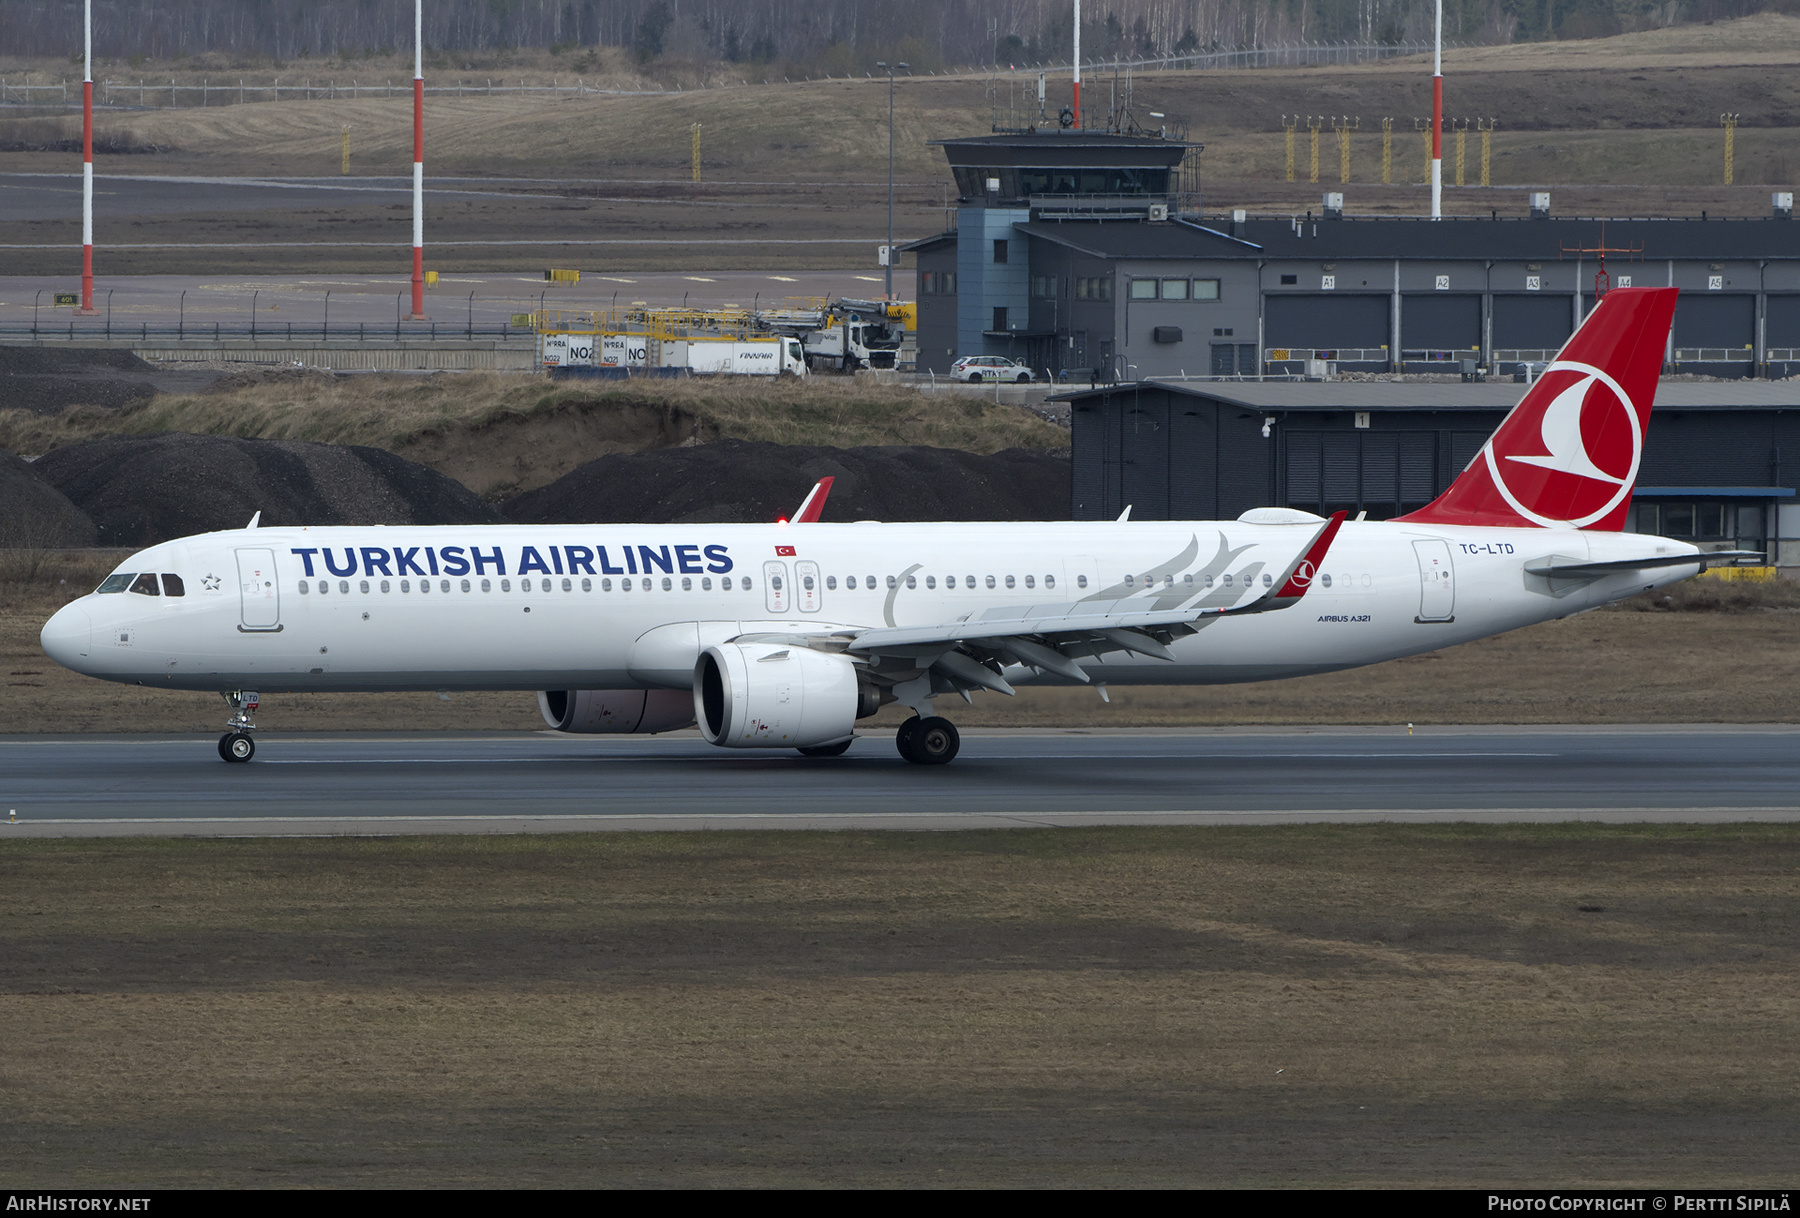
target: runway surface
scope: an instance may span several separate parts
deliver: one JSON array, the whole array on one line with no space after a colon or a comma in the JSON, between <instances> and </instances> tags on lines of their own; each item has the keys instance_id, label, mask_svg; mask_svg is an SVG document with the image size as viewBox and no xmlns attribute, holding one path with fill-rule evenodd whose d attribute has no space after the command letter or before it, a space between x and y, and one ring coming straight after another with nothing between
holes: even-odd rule
<instances>
[{"instance_id":1,"label":"runway surface","mask_svg":"<svg viewBox=\"0 0 1800 1218\"><path fill-rule=\"evenodd\" d=\"M352 207L387 204L411 205L412 178L395 176L288 177L122 174L95 174L95 211L120 218L241 212L294 207ZM661 207L714 209L740 206L730 200L681 198L689 184L676 181L514 178L470 178L431 176L423 188L428 203L454 198L649 202ZM0 208L13 220L67 220L73 207L78 217L82 190L79 162L71 174L0 173ZM763 193L792 193L797 204L821 188L839 190L847 186L874 187L877 183L775 182L742 183ZM705 185L714 189L734 184L715 180ZM608 188L629 192L612 195Z\"/></svg>"},{"instance_id":2,"label":"runway surface","mask_svg":"<svg viewBox=\"0 0 1800 1218\"><path fill-rule=\"evenodd\" d=\"M248 766L221 763L212 737L0 737L0 813L17 813L0 831L10 836L229 835L431 832L546 832L606 829L832 828L943 829L1082 824L1265 824L1304 821L1685 821L1800 820L1800 727L1462 728L1407 734L1402 730L969 731L958 760L943 768L914 767L897 758L890 734L871 734L838 760L713 749L689 732L658 738L443 734L266 735Z\"/></svg>"},{"instance_id":3,"label":"runway surface","mask_svg":"<svg viewBox=\"0 0 1800 1218\"><path fill-rule=\"evenodd\" d=\"M465 326L484 331L483 338L516 314L544 309L552 313L627 308L639 301L654 307L786 306L792 298L831 297L870 298L884 290L880 272L792 270L586 273L579 284L551 286L538 274L446 273L427 295L427 308L445 338L457 338ZM196 336L206 337L214 323L239 331L255 320L270 336L281 337L290 322L297 332L316 339L327 324L339 338L353 337L358 325L393 328L401 299L410 307L410 272L383 276L345 274L236 276L152 275L108 278L97 299L111 303L113 328L126 335L145 323L154 329L183 325ZM53 308L55 293L72 288L69 275L0 276L0 325L15 327L37 324L63 332L73 319L76 333L104 334L107 317L76 318ZM420 327L408 323L404 336L417 337Z\"/></svg>"}]
</instances>

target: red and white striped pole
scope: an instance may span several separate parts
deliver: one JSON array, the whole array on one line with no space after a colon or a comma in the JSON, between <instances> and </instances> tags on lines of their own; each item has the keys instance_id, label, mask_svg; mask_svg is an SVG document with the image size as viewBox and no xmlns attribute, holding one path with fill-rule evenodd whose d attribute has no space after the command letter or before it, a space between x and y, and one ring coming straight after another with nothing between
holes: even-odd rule
<instances>
[{"instance_id":1,"label":"red and white striped pole","mask_svg":"<svg viewBox=\"0 0 1800 1218\"><path fill-rule=\"evenodd\" d=\"M1080 29L1081 25L1080 0L1074 0L1073 43L1073 88L1072 113L1074 129L1081 129L1081 124Z\"/></svg>"},{"instance_id":2,"label":"red and white striped pole","mask_svg":"<svg viewBox=\"0 0 1800 1218\"><path fill-rule=\"evenodd\" d=\"M85 0L84 7L83 157L83 199L82 232L83 250L81 304L79 313L91 315L96 312L93 302L93 88L91 69L92 47L91 14L91 0Z\"/></svg>"},{"instance_id":3,"label":"red and white striped pole","mask_svg":"<svg viewBox=\"0 0 1800 1218\"><path fill-rule=\"evenodd\" d=\"M1434 58L1432 130L1431 195L1431 214L1434 219L1441 218L1442 190L1442 137L1443 83L1441 62L1443 1L1439 0L1436 7L1436 38Z\"/></svg>"},{"instance_id":4,"label":"red and white striped pole","mask_svg":"<svg viewBox=\"0 0 1800 1218\"><path fill-rule=\"evenodd\" d=\"M413 84L414 161L413 170L413 241L412 320L425 320L424 303L423 239L424 229L423 206L423 134L422 23L422 0L415 0L415 73Z\"/></svg>"}]
</instances>

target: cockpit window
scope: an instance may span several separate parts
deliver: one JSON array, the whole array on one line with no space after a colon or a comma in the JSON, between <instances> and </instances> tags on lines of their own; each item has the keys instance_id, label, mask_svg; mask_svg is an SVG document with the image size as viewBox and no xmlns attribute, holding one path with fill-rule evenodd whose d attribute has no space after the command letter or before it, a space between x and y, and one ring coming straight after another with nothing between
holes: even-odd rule
<instances>
[{"instance_id":1,"label":"cockpit window","mask_svg":"<svg viewBox=\"0 0 1800 1218\"><path fill-rule=\"evenodd\" d=\"M163 573L162 580L164 595L175 597L185 596L185 588L181 577L175 574Z\"/></svg>"},{"instance_id":2,"label":"cockpit window","mask_svg":"<svg viewBox=\"0 0 1800 1218\"><path fill-rule=\"evenodd\" d=\"M124 593L134 578L134 574L126 573L116 573L108 576L96 590L96 594Z\"/></svg>"},{"instance_id":3,"label":"cockpit window","mask_svg":"<svg viewBox=\"0 0 1800 1218\"><path fill-rule=\"evenodd\" d=\"M160 595L156 575L152 573L145 573L137 576L130 586L129 591L135 593L151 596Z\"/></svg>"}]
</instances>

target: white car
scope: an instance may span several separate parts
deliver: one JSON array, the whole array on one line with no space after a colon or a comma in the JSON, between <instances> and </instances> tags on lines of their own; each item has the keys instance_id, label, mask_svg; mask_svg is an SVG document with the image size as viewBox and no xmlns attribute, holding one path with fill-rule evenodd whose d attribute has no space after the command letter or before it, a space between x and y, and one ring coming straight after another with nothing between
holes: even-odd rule
<instances>
[{"instance_id":1,"label":"white car","mask_svg":"<svg viewBox=\"0 0 1800 1218\"><path fill-rule=\"evenodd\" d=\"M988 356L975 356L959 358L952 366L949 374L956 379L965 379L972 383L978 383L990 379L1023 383L1031 383L1033 379L1030 369L1006 357Z\"/></svg>"}]
</instances>

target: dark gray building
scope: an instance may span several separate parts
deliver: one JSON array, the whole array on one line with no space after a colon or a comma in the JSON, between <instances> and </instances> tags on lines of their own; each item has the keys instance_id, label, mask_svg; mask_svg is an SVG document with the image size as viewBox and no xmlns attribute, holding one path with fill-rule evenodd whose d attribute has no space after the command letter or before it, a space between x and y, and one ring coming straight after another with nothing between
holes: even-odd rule
<instances>
[{"instance_id":1,"label":"dark gray building","mask_svg":"<svg viewBox=\"0 0 1800 1218\"><path fill-rule=\"evenodd\" d=\"M1098 387L1070 394L1073 436L1072 505L1075 519L1114 519L1128 505L1139 519L1231 519L1253 506L1289 506L1325 514L1341 509L1383 520L1423 506L1450 485L1525 391L1514 383L1219 381L1142 382ZM1628 527L1724 548L1770 549L1780 566L1800 568L1800 509L1793 486L1800 483L1800 394L1792 385L1739 381L1665 383L1658 389Z\"/></svg>"},{"instance_id":2,"label":"dark gray building","mask_svg":"<svg viewBox=\"0 0 1800 1218\"><path fill-rule=\"evenodd\" d=\"M1175 215L1175 170L1188 145L1145 136L1045 131L942 141L960 190L956 229L908 246L918 257L919 369L943 373L958 356L997 353L1054 373L1121 381L1157 376L1259 377L1301 372L1314 360L1348 371L1446 371L1468 359L1502 372L1551 357L1596 299L1596 247L1610 247L1605 266L1613 286L1675 286L1683 289L1666 358L1669 369L1733 377L1783 377L1800 372L1800 231L1788 207L1763 220L1359 217L1327 215L1199 217Z\"/></svg>"}]
</instances>

